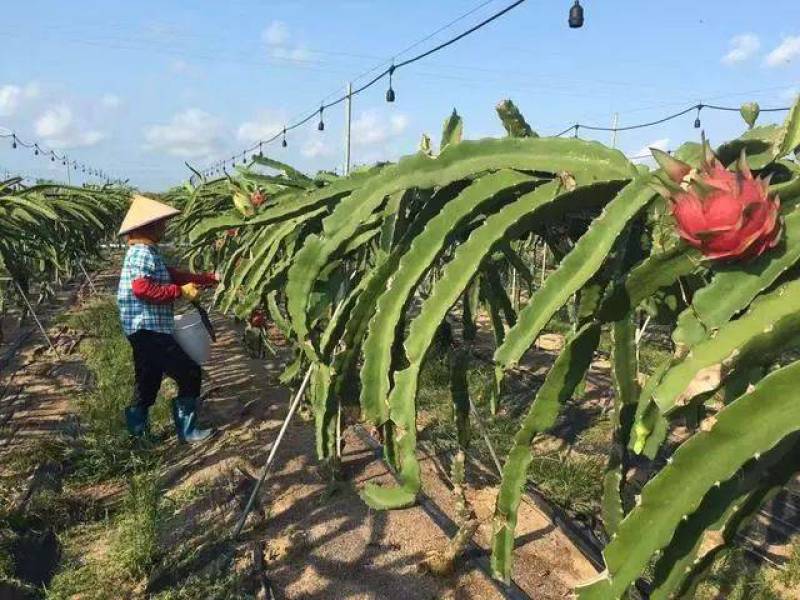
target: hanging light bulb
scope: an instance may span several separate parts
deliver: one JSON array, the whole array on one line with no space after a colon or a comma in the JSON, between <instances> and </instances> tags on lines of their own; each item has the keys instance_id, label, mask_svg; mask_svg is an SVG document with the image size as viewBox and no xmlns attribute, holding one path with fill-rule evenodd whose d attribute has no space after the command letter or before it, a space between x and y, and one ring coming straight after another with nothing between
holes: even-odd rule
<instances>
[{"instance_id":1,"label":"hanging light bulb","mask_svg":"<svg viewBox=\"0 0 800 600\"><path fill-rule=\"evenodd\" d=\"M574 4L571 8L569 12L568 24L570 28L581 28L584 23L584 13L583 8L580 4L579 0L575 0Z\"/></svg>"},{"instance_id":2,"label":"hanging light bulb","mask_svg":"<svg viewBox=\"0 0 800 600\"><path fill-rule=\"evenodd\" d=\"M281 144L283 148L286 148L288 146L286 138L286 129L284 126L282 133L282 140Z\"/></svg>"},{"instance_id":3,"label":"hanging light bulb","mask_svg":"<svg viewBox=\"0 0 800 600\"><path fill-rule=\"evenodd\" d=\"M17 143L15 134L12 134L12 146L11 144L12 149L16 149L17 147Z\"/></svg>"},{"instance_id":4,"label":"hanging light bulb","mask_svg":"<svg viewBox=\"0 0 800 600\"><path fill-rule=\"evenodd\" d=\"M700 104L697 107L697 113L696 118L694 122L694 128L698 129L701 128L700 112L704 105Z\"/></svg>"},{"instance_id":5,"label":"hanging light bulb","mask_svg":"<svg viewBox=\"0 0 800 600\"><path fill-rule=\"evenodd\" d=\"M258 155L259 157L263 157L263 155L262 142L259 142L259 151Z\"/></svg>"},{"instance_id":6,"label":"hanging light bulb","mask_svg":"<svg viewBox=\"0 0 800 600\"><path fill-rule=\"evenodd\" d=\"M243 165L246 164L246 155L247 154L243 153L242 158L242 163Z\"/></svg>"},{"instance_id":7,"label":"hanging light bulb","mask_svg":"<svg viewBox=\"0 0 800 600\"><path fill-rule=\"evenodd\" d=\"M318 128L317 126L318 131L324 131L325 127L323 119L323 112L324 108L322 105L319 110L319 119Z\"/></svg>"},{"instance_id":8,"label":"hanging light bulb","mask_svg":"<svg viewBox=\"0 0 800 600\"><path fill-rule=\"evenodd\" d=\"M395 102L395 91L393 90L392 83L393 74L395 70L395 66L392 64L389 69L388 74L389 72L389 87L386 92L386 102L391 103Z\"/></svg>"},{"instance_id":9,"label":"hanging light bulb","mask_svg":"<svg viewBox=\"0 0 800 600\"><path fill-rule=\"evenodd\" d=\"M52 150L51 152L51 162L55 162L56 158L55 154Z\"/></svg>"},{"instance_id":10,"label":"hanging light bulb","mask_svg":"<svg viewBox=\"0 0 800 600\"><path fill-rule=\"evenodd\" d=\"M39 154L39 149L38 144L34 144L34 147L35 149L34 153L37 157Z\"/></svg>"}]
</instances>

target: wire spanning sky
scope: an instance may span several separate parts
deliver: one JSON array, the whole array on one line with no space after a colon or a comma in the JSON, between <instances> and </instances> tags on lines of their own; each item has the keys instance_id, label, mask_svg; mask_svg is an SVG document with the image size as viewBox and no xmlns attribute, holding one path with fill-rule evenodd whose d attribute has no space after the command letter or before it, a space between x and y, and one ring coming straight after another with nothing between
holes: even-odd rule
<instances>
[{"instance_id":1,"label":"wire spanning sky","mask_svg":"<svg viewBox=\"0 0 800 600\"><path fill-rule=\"evenodd\" d=\"M322 100L342 93L347 80L410 55L401 51L418 42L411 54L436 45L510 4L510 0L372 1L292 1L166 2L111 3L32 0L6 4L0 28L4 48L0 56L0 124L96 167L128 178L145 190L162 190L188 177L184 161L201 166L278 132L291 118L312 111ZM493 109L497 101L510 96L540 134L557 133L575 122L609 126L618 112L620 126L655 119L697 102L732 105L755 99L765 106L787 105L800 90L800 4L791 0L770 0L770 18L757 19L718 0L664 3L584 0L586 23L583 29L569 30L566 20L571 0L529 0L485 28L442 52L394 73L395 104L384 102L385 85L381 82L353 101L353 157L355 164L391 159L414 150L423 131L437 139L443 119L455 107L465 119L465 135L472 138L503 134ZM315 120L287 136L288 146L272 145L268 153L306 170L341 168L343 157L343 107L325 111L325 132L317 131ZM699 135L692 114L657 127L618 134L617 146L633 156L649 145L670 148ZM59 165L0 145L0 169L63 179ZM714 142L738 134L743 124L735 113L702 113L703 127ZM609 133L583 134L610 143ZM781 115L763 115L765 122Z\"/></svg>"}]
</instances>

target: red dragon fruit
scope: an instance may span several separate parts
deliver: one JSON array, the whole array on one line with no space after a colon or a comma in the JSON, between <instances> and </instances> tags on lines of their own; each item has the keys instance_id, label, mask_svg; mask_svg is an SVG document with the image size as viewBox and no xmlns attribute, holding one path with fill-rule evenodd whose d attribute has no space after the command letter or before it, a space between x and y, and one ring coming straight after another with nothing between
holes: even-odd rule
<instances>
[{"instance_id":1,"label":"red dragon fruit","mask_svg":"<svg viewBox=\"0 0 800 600\"><path fill-rule=\"evenodd\" d=\"M709 259L731 260L752 258L777 245L781 230L778 195L770 196L768 179L754 178L742 152L736 171L727 171L705 142L705 159L699 170L657 149L652 149L653 155L667 177L661 179L665 186L658 189L669 200L679 236Z\"/></svg>"},{"instance_id":2,"label":"red dragon fruit","mask_svg":"<svg viewBox=\"0 0 800 600\"><path fill-rule=\"evenodd\" d=\"M265 200L264 195L258 190L257 190L251 194L251 202L254 207L260 206Z\"/></svg>"}]
</instances>

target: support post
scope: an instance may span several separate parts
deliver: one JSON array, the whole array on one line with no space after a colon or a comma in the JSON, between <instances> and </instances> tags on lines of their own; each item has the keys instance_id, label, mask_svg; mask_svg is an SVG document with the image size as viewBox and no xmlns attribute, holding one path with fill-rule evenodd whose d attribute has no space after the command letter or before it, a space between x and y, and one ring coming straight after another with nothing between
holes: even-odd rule
<instances>
[{"instance_id":1,"label":"support post","mask_svg":"<svg viewBox=\"0 0 800 600\"><path fill-rule=\"evenodd\" d=\"M347 87L347 95L345 105L345 154L344 175L347 176L350 174L351 160L351 128L352 106L352 83L348 82Z\"/></svg>"},{"instance_id":2,"label":"support post","mask_svg":"<svg viewBox=\"0 0 800 600\"><path fill-rule=\"evenodd\" d=\"M614 113L612 124L612 134L611 147L614 148L616 147L617 137L617 132L619 121L619 113Z\"/></svg>"},{"instance_id":3,"label":"support post","mask_svg":"<svg viewBox=\"0 0 800 600\"><path fill-rule=\"evenodd\" d=\"M291 419L298 406L307 385L309 381L312 370L312 365L309 365L302 383L298 390L280 429L277 437L273 443L261 474L250 495L244 510L237 523L232 534L232 540L236 540L244 526L247 518L252 509L259 491L271 471L272 463Z\"/></svg>"},{"instance_id":4,"label":"support post","mask_svg":"<svg viewBox=\"0 0 800 600\"><path fill-rule=\"evenodd\" d=\"M84 266L82 260L78 260L78 264L88 282L93 294L97 294L97 290L92 280Z\"/></svg>"},{"instance_id":5,"label":"support post","mask_svg":"<svg viewBox=\"0 0 800 600\"><path fill-rule=\"evenodd\" d=\"M14 284L18 293L26 305L39 329L46 340L50 348L59 359L61 357L52 342L43 325L36 314L24 291L15 278L14 280Z\"/></svg>"}]
</instances>

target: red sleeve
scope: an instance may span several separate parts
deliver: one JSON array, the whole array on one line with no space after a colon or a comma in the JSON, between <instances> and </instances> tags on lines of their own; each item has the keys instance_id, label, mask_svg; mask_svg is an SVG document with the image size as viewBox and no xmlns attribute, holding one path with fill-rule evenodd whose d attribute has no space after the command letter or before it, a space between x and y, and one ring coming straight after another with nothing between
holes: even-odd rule
<instances>
[{"instance_id":1,"label":"red sleeve","mask_svg":"<svg viewBox=\"0 0 800 600\"><path fill-rule=\"evenodd\" d=\"M167 269L172 280L172 282L178 285L183 285L187 283L194 283L198 285L213 285L217 283L217 281L213 273L194 273L180 270L169 267Z\"/></svg>"},{"instance_id":2,"label":"red sleeve","mask_svg":"<svg viewBox=\"0 0 800 600\"><path fill-rule=\"evenodd\" d=\"M132 285L132 290L135 297L141 300L155 304L167 304L173 302L181 297L182 292L180 286L175 284L159 284L147 277L141 277L133 280Z\"/></svg>"}]
</instances>

